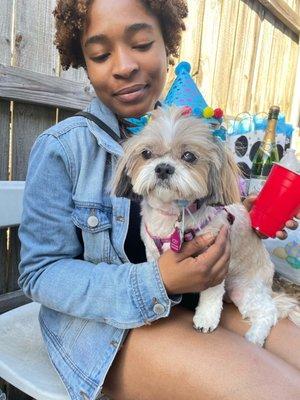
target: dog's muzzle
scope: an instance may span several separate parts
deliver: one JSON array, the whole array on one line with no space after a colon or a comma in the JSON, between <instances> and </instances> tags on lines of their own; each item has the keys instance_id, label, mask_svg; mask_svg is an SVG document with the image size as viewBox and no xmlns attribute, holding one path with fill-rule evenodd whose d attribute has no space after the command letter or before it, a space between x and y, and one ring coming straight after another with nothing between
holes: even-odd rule
<instances>
[{"instance_id":1,"label":"dog's muzzle","mask_svg":"<svg viewBox=\"0 0 300 400\"><path fill-rule=\"evenodd\" d=\"M173 175L175 171L175 167L172 166L164 163L165 164L160 164L156 166L155 171L156 174L158 178L163 180L167 179L172 175Z\"/></svg>"}]
</instances>

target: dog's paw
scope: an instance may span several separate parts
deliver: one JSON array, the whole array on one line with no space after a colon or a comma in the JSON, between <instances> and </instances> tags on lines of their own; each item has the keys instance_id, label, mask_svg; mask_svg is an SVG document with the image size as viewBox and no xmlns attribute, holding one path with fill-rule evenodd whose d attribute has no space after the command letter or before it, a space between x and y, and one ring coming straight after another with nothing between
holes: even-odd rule
<instances>
[{"instance_id":1,"label":"dog's paw","mask_svg":"<svg viewBox=\"0 0 300 400\"><path fill-rule=\"evenodd\" d=\"M245 336L246 340L261 347L263 347L265 342L266 338L265 336L258 333L258 332L251 329L245 334Z\"/></svg>"},{"instance_id":2,"label":"dog's paw","mask_svg":"<svg viewBox=\"0 0 300 400\"><path fill-rule=\"evenodd\" d=\"M211 315L207 316L203 313L200 314L196 313L193 318L193 324L195 329L204 333L208 333L212 332L217 328L219 323L220 317L219 315Z\"/></svg>"}]
</instances>

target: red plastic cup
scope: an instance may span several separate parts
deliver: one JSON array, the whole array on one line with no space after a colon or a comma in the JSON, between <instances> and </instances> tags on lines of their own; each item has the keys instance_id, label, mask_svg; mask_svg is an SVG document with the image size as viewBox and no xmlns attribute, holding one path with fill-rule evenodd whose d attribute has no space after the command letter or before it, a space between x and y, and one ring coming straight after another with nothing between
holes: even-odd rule
<instances>
[{"instance_id":1,"label":"red plastic cup","mask_svg":"<svg viewBox=\"0 0 300 400\"><path fill-rule=\"evenodd\" d=\"M259 194L250 212L251 223L253 228L266 236L274 238L276 236L276 232L284 228L286 221L294 217L300 210L300 174L292 171L284 167L279 164L275 164L272 169L270 174L267 180Z\"/></svg>"}]
</instances>

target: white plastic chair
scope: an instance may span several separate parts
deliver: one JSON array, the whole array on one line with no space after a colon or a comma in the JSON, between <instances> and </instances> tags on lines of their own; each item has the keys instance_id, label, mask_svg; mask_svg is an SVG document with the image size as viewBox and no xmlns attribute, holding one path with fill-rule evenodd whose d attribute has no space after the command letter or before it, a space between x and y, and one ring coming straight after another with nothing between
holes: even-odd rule
<instances>
[{"instance_id":1,"label":"white plastic chair","mask_svg":"<svg viewBox=\"0 0 300 400\"><path fill-rule=\"evenodd\" d=\"M68 400L69 396L59 376L52 365L44 347L43 341L38 321L39 304L33 302L17 308L0 315L0 377L18 389L37 400ZM24 182L12 181L14 182L0 181L0 228L17 225L20 223L22 208L22 202L24 187Z\"/></svg>"}]
</instances>

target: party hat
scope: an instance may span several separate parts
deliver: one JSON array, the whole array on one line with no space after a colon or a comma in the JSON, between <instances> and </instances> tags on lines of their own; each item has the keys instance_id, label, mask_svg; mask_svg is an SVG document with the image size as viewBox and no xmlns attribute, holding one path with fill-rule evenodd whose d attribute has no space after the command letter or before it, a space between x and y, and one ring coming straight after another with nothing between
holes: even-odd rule
<instances>
[{"instance_id":1,"label":"party hat","mask_svg":"<svg viewBox=\"0 0 300 400\"><path fill-rule=\"evenodd\" d=\"M189 72L191 72L191 66L188 62L184 61L179 63L175 70L177 76L170 89L163 103L168 106L175 105L181 107L185 107L190 108L191 114L197 117L205 119L209 124L220 126L223 120L223 111L219 108L215 109L209 107Z\"/></svg>"}]
</instances>

